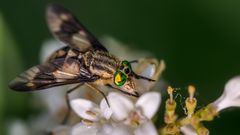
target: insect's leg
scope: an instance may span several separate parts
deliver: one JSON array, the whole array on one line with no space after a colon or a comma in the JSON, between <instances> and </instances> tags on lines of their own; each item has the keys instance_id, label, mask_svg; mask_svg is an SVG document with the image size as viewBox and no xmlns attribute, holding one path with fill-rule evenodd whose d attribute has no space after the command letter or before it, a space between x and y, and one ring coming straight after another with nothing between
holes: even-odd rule
<instances>
[{"instance_id":1,"label":"insect's leg","mask_svg":"<svg viewBox=\"0 0 240 135\"><path fill-rule=\"evenodd\" d=\"M137 74L133 72L133 76L137 79L141 79L151 82L157 81L150 78L143 76Z\"/></svg>"},{"instance_id":2,"label":"insect's leg","mask_svg":"<svg viewBox=\"0 0 240 135\"><path fill-rule=\"evenodd\" d=\"M138 60L133 60L128 62L131 64L134 63L138 63L140 61Z\"/></svg>"},{"instance_id":3,"label":"insect's leg","mask_svg":"<svg viewBox=\"0 0 240 135\"><path fill-rule=\"evenodd\" d=\"M83 83L81 83L77 85L67 91L65 95L67 106L67 113L66 113L64 118L62 122L60 123L62 124L66 124L67 121L70 115L71 110L70 105L70 99L69 94L75 90L77 90L81 85L82 87Z\"/></svg>"},{"instance_id":4,"label":"insect's leg","mask_svg":"<svg viewBox=\"0 0 240 135\"><path fill-rule=\"evenodd\" d=\"M139 63L147 59L151 60L152 62L152 59L146 58L139 58L141 59L133 60L132 60L128 62L132 64L133 63Z\"/></svg>"},{"instance_id":5,"label":"insect's leg","mask_svg":"<svg viewBox=\"0 0 240 135\"><path fill-rule=\"evenodd\" d=\"M110 108L110 106L109 102L106 96L103 91L102 91L96 87L96 86L92 84L86 83L86 86L90 87L90 88L95 90L101 94L106 101L106 102Z\"/></svg>"},{"instance_id":6,"label":"insect's leg","mask_svg":"<svg viewBox=\"0 0 240 135\"><path fill-rule=\"evenodd\" d=\"M106 86L113 89L117 90L125 94L130 96L137 97L137 98L141 96L137 93L136 92L137 95L132 94L124 91L118 88L113 87L111 84L107 84L104 86Z\"/></svg>"}]
</instances>

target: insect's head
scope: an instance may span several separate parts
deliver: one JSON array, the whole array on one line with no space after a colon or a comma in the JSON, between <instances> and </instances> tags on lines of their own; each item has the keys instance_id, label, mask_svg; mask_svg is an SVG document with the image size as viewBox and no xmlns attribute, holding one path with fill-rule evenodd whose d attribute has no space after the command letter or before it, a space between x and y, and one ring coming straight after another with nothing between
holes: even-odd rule
<instances>
[{"instance_id":1,"label":"insect's head","mask_svg":"<svg viewBox=\"0 0 240 135\"><path fill-rule=\"evenodd\" d=\"M124 89L121 91L130 95L138 97L139 95L136 89L135 90L135 86L134 79L132 78L139 79L143 79L149 81L156 81L149 78L142 76L139 75L133 72L131 64L129 61L125 60L124 59L121 63L120 67L117 70L114 75L114 84L119 87L121 87Z\"/></svg>"}]
</instances>

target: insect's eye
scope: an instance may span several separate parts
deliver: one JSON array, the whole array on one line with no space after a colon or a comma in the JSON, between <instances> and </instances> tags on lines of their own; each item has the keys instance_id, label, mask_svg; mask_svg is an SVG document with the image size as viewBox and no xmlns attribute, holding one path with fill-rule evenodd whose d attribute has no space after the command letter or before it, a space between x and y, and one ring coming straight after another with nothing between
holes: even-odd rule
<instances>
[{"instance_id":1,"label":"insect's eye","mask_svg":"<svg viewBox=\"0 0 240 135\"><path fill-rule=\"evenodd\" d=\"M118 86L120 86L124 85L127 79L126 75L120 71L117 71L114 75L114 84Z\"/></svg>"},{"instance_id":2,"label":"insect's eye","mask_svg":"<svg viewBox=\"0 0 240 135\"><path fill-rule=\"evenodd\" d=\"M130 73L130 69L129 68L125 68L124 72L126 73L124 74L129 74Z\"/></svg>"}]
</instances>

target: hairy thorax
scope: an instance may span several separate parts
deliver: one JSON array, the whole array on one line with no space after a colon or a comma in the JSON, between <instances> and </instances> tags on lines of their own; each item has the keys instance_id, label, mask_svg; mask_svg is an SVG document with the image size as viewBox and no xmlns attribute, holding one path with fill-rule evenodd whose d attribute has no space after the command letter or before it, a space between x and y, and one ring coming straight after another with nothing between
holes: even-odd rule
<instances>
[{"instance_id":1,"label":"hairy thorax","mask_svg":"<svg viewBox=\"0 0 240 135\"><path fill-rule=\"evenodd\" d=\"M90 52L86 52L85 57L85 61L87 66L89 66L89 69L92 74L97 75L100 77L100 81L99 79L96 83L107 83L113 80L114 73L115 73L120 64L120 60L114 56L108 53L109 52L98 51L94 52L88 51Z\"/></svg>"}]
</instances>

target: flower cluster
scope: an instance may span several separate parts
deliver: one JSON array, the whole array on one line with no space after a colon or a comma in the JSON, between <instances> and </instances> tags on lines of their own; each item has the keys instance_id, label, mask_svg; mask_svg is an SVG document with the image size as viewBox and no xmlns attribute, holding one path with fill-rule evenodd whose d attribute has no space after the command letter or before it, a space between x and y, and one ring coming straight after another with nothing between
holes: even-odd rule
<instances>
[{"instance_id":1,"label":"flower cluster","mask_svg":"<svg viewBox=\"0 0 240 135\"><path fill-rule=\"evenodd\" d=\"M166 124L164 127L159 130L161 135L178 134L181 132L185 135L207 135L211 132L203 125L202 121L212 121L223 110L230 107L239 107L240 105L240 76L238 76L231 79L226 83L225 88L223 93L217 100L198 110L196 110L197 104L197 100L194 96L195 91L195 87L194 87L190 85L188 88L189 97L185 99L185 106L187 114L187 116L183 118L177 119L177 115L175 111L177 104L175 100L173 98L173 94L174 90L172 87L168 87L168 90L169 98L166 102L165 111L165 115L164 120Z\"/></svg>"},{"instance_id":2,"label":"flower cluster","mask_svg":"<svg viewBox=\"0 0 240 135\"><path fill-rule=\"evenodd\" d=\"M156 113L160 105L161 101L161 95L157 92L148 92L142 95L138 100L134 102L129 98L123 95L116 93L111 92L107 97L110 104L110 108L104 99L100 102L100 107L94 103L88 100L84 99L75 99L71 101L71 105L74 111L82 118L83 118L81 122L75 126L71 131L71 135L85 134L96 135L94 134L101 135L145 135L143 134L155 135L159 134L164 135L175 135L181 133L185 135L207 135L211 132L201 123L204 121L212 121L224 109L231 107L236 107L240 106L240 76L233 78L226 83L224 91L220 98L204 107L196 111L197 105L197 100L194 95L196 91L195 87L191 85L188 86L188 91L189 95L185 102L186 116L179 119L177 114L175 111L178 104L174 99L173 93L177 90L169 86L167 90L169 97L165 103L165 110L164 121L166 125L161 128L157 129L154 125L152 119Z\"/></svg>"},{"instance_id":3,"label":"flower cluster","mask_svg":"<svg viewBox=\"0 0 240 135\"><path fill-rule=\"evenodd\" d=\"M156 113L161 103L161 96L160 92L148 92L154 88L156 83L139 80L136 80L137 88L143 95L137 100L118 93L109 93L107 97L109 105L106 103L105 99L95 100L100 98L99 94L88 93L92 91L87 89L89 88L83 87L80 91L81 91L80 95L85 98L79 98L78 94L72 94L74 95L78 95L71 98L71 106L75 113L81 120L76 120L77 116L73 117L74 122L70 120L70 126L63 128L57 128L55 134L62 133L76 135L80 134L91 135L107 135L111 134L116 135L124 135L133 134L138 135L151 134L149 135L161 134L165 135L170 134L176 134L193 135L197 134L201 135L205 135L210 133L206 127L201 123L204 121L212 121L223 109L240 106L240 77L235 77L227 82L223 93L217 100L198 110L196 110L198 103L195 97L195 87L190 85L188 89L189 96L185 101L186 116L179 118L175 110L179 104L176 100L175 102L173 93L177 90L168 86L167 92L169 96L165 103L165 110L164 119L165 125L157 128L154 125L153 117ZM157 80L165 68L165 65L163 61L159 61L155 59L140 59L138 65L133 65L134 71L139 74ZM136 59L150 55L143 52L139 53L138 51L129 53L129 49L124 48L122 44L115 40L109 37L105 37L102 41L111 51L119 57L126 56L122 59ZM51 43L47 43L44 53L42 56L45 56L51 53L46 51L54 51L58 45L55 42L51 41ZM50 105L49 110L54 108L55 112L61 112L64 106L60 107L58 102L58 106L56 109L56 105ZM155 87L159 90L165 89L162 87ZM114 53L117 50L125 49L116 53ZM56 101L63 98L63 94ZM89 97L88 95L94 95L94 98ZM119 52L125 53L127 54L119 54ZM50 96L49 99L55 99ZM62 99L61 104L65 101ZM111 47L114 43L114 48Z\"/></svg>"},{"instance_id":4,"label":"flower cluster","mask_svg":"<svg viewBox=\"0 0 240 135\"><path fill-rule=\"evenodd\" d=\"M154 58L140 59L138 58L150 56L149 54L124 48L119 42L109 37L102 39L104 43L110 51L119 56L117 57L126 56L122 59L139 59L138 63L133 65L134 71L138 74L158 81L155 82L150 82L142 80L136 80L136 88L141 95L138 99L115 92L109 92L110 91L107 87L101 88L107 96L108 103L104 97L103 100L100 94L94 93L87 87L82 87L77 91L70 94L70 104L73 111L70 116L66 125L58 125L65 115L67 110L65 98L64 98L67 88L50 88L58 90L51 90L36 94L33 102L38 100L38 106L44 105L49 112L40 115L29 120L29 123L25 123L21 121L13 122L10 127L9 134L13 135L17 133L24 135L37 134L42 134L44 133L39 131L51 131L50 133L54 135L137 135L177 135L181 134L188 135L207 135L211 132L204 126L202 122L207 121L211 121L222 112L222 110L232 107L240 107L240 75L229 80L226 84L222 95L216 100L202 108L198 109L198 101L195 95L196 91L195 87L191 85L187 87L188 93L188 97L184 100L186 115L181 117L177 114L176 109L181 103L175 100L174 95L178 90L169 86L167 89L162 85L163 80L159 81L158 79L165 68L164 60L159 61ZM47 41L42 48L41 60L43 63L47 56L59 48L59 43L55 41ZM159 117L158 111L164 95L162 93L165 88L168 94L168 98L165 102L165 112L163 118ZM156 128L155 124L156 120L159 121L159 118L164 120L165 123Z\"/></svg>"},{"instance_id":5,"label":"flower cluster","mask_svg":"<svg viewBox=\"0 0 240 135\"><path fill-rule=\"evenodd\" d=\"M131 134L140 135L148 134L151 135L157 135L157 131L153 124L151 120L157 111L161 101L161 97L159 93L155 92L149 92L141 96L135 103L130 99L126 97L121 94L112 92L107 97L111 106L109 107L104 98L101 102L99 106L91 101L84 99L75 99L71 101L71 106L76 113L82 118L83 118L81 122L74 126L71 132L71 135L87 134L92 135L133 135Z\"/></svg>"}]
</instances>

